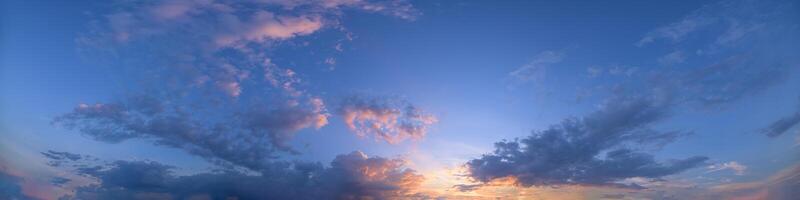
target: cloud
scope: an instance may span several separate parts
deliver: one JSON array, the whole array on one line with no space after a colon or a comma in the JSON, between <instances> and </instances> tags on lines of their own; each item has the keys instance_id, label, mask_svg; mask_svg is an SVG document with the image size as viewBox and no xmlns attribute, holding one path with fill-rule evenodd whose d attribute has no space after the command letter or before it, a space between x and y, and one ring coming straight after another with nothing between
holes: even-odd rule
<instances>
[{"instance_id":1,"label":"cloud","mask_svg":"<svg viewBox=\"0 0 800 200\"><path fill-rule=\"evenodd\" d=\"M294 152L286 143L300 129L319 128L327 124L327 113L320 99L310 99L311 103L292 105L274 105L265 108L251 107L245 113L215 113L221 118L210 118L204 114L192 115L184 109L184 104L166 97L156 97L149 95L143 95L108 104L81 104L72 111L54 119L52 123L71 129L76 129L95 140L112 143L116 143L135 138L149 140L156 144L182 149L188 152L216 162L230 163L256 170L262 169L263 165L278 152ZM49 157L62 155L53 153L44 153ZM194 110L197 114L203 110Z\"/></svg>"},{"instance_id":2,"label":"cloud","mask_svg":"<svg viewBox=\"0 0 800 200\"><path fill-rule=\"evenodd\" d=\"M561 52L551 51L544 51L535 56L533 60L509 73L510 77L519 82L540 81L545 78L547 69L551 65L560 62L564 58L565 54Z\"/></svg>"},{"instance_id":3,"label":"cloud","mask_svg":"<svg viewBox=\"0 0 800 200\"><path fill-rule=\"evenodd\" d=\"M724 184L711 187L706 191L689 195L694 199L753 199L776 200L784 200L793 199L800 195L800 191L796 190L800 187L800 166L792 166L779 172L764 180L749 182Z\"/></svg>"},{"instance_id":4,"label":"cloud","mask_svg":"<svg viewBox=\"0 0 800 200\"><path fill-rule=\"evenodd\" d=\"M691 39L690 36L707 32L716 32L714 43L718 44L729 44L739 42L748 36L751 36L764 29L768 21L787 16L782 14L788 9L780 6L785 6L785 2L779 0L771 1L732 0L718 2L704 6L683 17L683 19L655 29L649 32L635 44L638 46L643 46L661 40L677 43ZM764 11L773 11L774 15L763 15Z\"/></svg>"},{"instance_id":5,"label":"cloud","mask_svg":"<svg viewBox=\"0 0 800 200\"><path fill-rule=\"evenodd\" d=\"M375 13L379 13L388 15L408 20L414 20L422 14L406 1L402 0L323 0L319 1L313 0L255 0L258 2L273 5L280 5L287 9L306 8L310 10L329 9L356 9Z\"/></svg>"},{"instance_id":6,"label":"cloud","mask_svg":"<svg viewBox=\"0 0 800 200\"><path fill-rule=\"evenodd\" d=\"M764 134L769 137L776 137L788 132L793 128L800 124L800 109L792 114L788 116L779 119L760 131Z\"/></svg>"},{"instance_id":7,"label":"cloud","mask_svg":"<svg viewBox=\"0 0 800 200\"><path fill-rule=\"evenodd\" d=\"M241 42L264 42L272 40L283 40L292 38L298 36L302 36L311 34L319 30L323 27L323 23L321 17L316 15L304 16L276 16L272 12L260 11L251 16L250 22L240 22L235 18L231 18L233 24L240 24L242 31L236 31L218 36L215 40L218 45L223 47L234 45Z\"/></svg>"},{"instance_id":8,"label":"cloud","mask_svg":"<svg viewBox=\"0 0 800 200\"><path fill-rule=\"evenodd\" d=\"M371 136L379 140L383 140L389 143L393 144L401 142L407 139L420 139L425 137L430 126L438 122L438 119L434 115L429 114L409 103L401 100L391 98L369 97L354 95L345 99L340 106L339 113L350 130L356 133L359 137Z\"/></svg>"},{"instance_id":9,"label":"cloud","mask_svg":"<svg viewBox=\"0 0 800 200\"><path fill-rule=\"evenodd\" d=\"M686 58L683 52L681 51L675 51L670 53L659 58L658 62L662 64L662 65L666 65L679 64L684 62Z\"/></svg>"},{"instance_id":10,"label":"cloud","mask_svg":"<svg viewBox=\"0 0 800 200\"><path fill-rule=\"evenodd\" d=\"M403 18L412 18L418 14L411 4L404 0L389 1L206 1L173 0L154 2L119 2L108 4L108 12L93 14L96 18L89 25L90 29L77 39L81 52L88 57L123 69L128 78L143 79L142 84L147 89L167 90L171 93L186 93L211 87L230 97L259 93L264 81L273 82L269 78L296 80L300 79L285 76L288 69L279 66L270 59L279 45L292 45L290 40L317 33L326 29L350 34L341 24L340 19L347 10L386 14ZM300 82L281 82L272 87L296 89L295 93L303 92L295 86ZM249 76L252 74L264 74L264 76Z\"/></svg>"},{"instance_id":11,"label":"cloud","mask_svg":"<svg viewBox=\"0 0 800 200\"><path fill-rule=\"evenodd\" d=\"M85 167L77 170L80 174L97 179L98 183L78 188L75 194L65 199L129 199L142 198L183 199L204 197L208 199L225 199L229 198L244 199L385 199L410 198L418 195L415 191L425 177L405 167L406 161L399 159L390 159L379 157L369 157L358 151L338 156L330 163L330 167L324 167L318 163L290 162L272 162L268 169L257 174L245 174L231 171L227 171L179 176L173 173L174 167L150 161L118 161L106 166Z\"/></svg>"},{"instance_id":12,"label":"cloud","mask_svg":"<svg viewBox=\"0 0 800 200\"><path fill-rule=\"evenodd\" d=\"M711 106L722 105L763 91L767 88L781 82L793 69L791 64L783 64L752 57L751 55L735 55L717 62L711 65L705 66L689 72L676 79L683 92L689 94L689 101L696 102L703 106Z\"/></svg>"},{"instance_id":13,"label":"cloud","mask_svg":"<svg viewBox=\"0 0 800 200\"><path fill-rule=\"evenodd\" d=\"M708 166L708 172L714 172L724 170L731 170L737 175L744 175L747 169L747 166L745 166L734 161L730 161L732 162L721 163Z\"/></svg>"},{"instance_id":14,"label":"cloud","mask_svg":"<svg viewBox=\"0 0 800 200\"><path fill-rule=\"evenodd\" d=\"M99 103L82 103L69 112L54 118L53 124L75 130L98 141L116 143L133 139L142 140L158 145L180 149L226 167L242 167L255 171L267 170L272 160L285 153L299 153L288 143L298 131L308 129L319 129L327 125L329 116L324 100L306 89L303 75L292 69L280 66L272 57L276 52L292 50L278 47L296 45L304 37L326 30L339 31L350 36L339 20L349 11L376 13L407 19L414 19L419 13L409 2L402 0L380 1L321 1L289 0L215 1L173 0L136 2L128 1L110 3L102 12L89 14L95 18L88 25L89 29L77 39L83 54L105 65L115 66L114 72L120 72L125 95ZM413 107L403 111L403 122L397 123L398 137L423 137L430 118ZM62 156L48 151L45 156ZM305 53L291 52L296 56Z\"/></svg>"},{"instance_id":15,"label":"cloud","mask_svg":"<svg viewBox=\"0 0 800 200\"><path fill-rule=\"evenodd\" d=\"M643 46L661 39L669 40L673 42L677 42L684 39L687 35L713 23L715 19L711 19L706 16L700 11L696 11L683 19L677 22L672 23L666 26L660 27L648 33L636 43L636 46Z\"/></svg>"},{"instance_id":16,"label":"cloud","mask_svg":"<svg viewBox=\"0 0 800 200\"><path fill-rule=\"evenodd\" d=\"M771 1L730 0L717 2L702 7L678 21L647 33L636 45L643 45L664 40L673 51L657 60L664 65L683 63L689 55L685 52L697 52L691 57L694 62L685 65L697 65L686 70L672 69L657 70L655 79L660 85L655 87L670 87L675 89L677 93L685 94L685 100L704 107L718 107L745 97L759 93L772 86L782 82L794 73L800 64L800 60L793 54L799 50L797 45L790 45L800 41L800 30L796 25L795 9L791 2L779 0Z\"/></svg>"},{"instance_id":17,"label":"cloud","mask_svg":"<svg viewBox=\"0 0 800 200\"><path fill-rule=\"evenodd\" d=\"M82 156L78 154L74 154L67 152L59 152L50 150L46 152L41 152L41 154L48 158L48 159L60 161L66 159L74 161L78 160L82 158Z\"/></svg>"},{"instance_id":18,"label":"cloud","mask_svg":"<svg viewBox=\"0 0 800 200\"><path fill-rule=\"evenodd\" d=\"M598 110L582 118L569 118L544 130L536 131L531 135L520 140L496 142L493 152L467 162L468 176L482 183L487 183L497 179L512 177L516 179L516 183L523 186L571 185L621 186L638 188L638 185L622 185L618 182L624 179L637 177L648 178L657 178L678 173L701 165L706 161L706 157L698 156L661 162L656 161L652 155L627 148L625 144L637 144L660 143L673 137L656 137L652 135L673 134L675 132L660 132L649 129L648 126L667 116L670 103L666 98L646 97L612 98Z\"/></svg>"}]
</instances>

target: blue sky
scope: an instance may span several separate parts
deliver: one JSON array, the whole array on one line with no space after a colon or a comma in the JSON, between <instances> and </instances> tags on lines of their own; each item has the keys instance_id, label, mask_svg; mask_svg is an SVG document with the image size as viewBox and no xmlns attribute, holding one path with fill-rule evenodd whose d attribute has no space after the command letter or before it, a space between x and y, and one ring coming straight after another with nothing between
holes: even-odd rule
<instances>
[{"instance_id":1,"label":"blue sky","mask_svg":"<svg viewBox=\"0 0 800 200\"><path fill-rule=\"evenodd\" d=\"M518 197L522 199L688 199L725 199L739 197L759 199L789 199L798 183L783 178L797 174L800 116L800 18L796 1L620 1L616 2L332 0L208 1L59 1L3 1L0 28L0 129L1 193L11 199L56 199L63 196L76 199L133 198L137 195L168 199L232 197L262 199L367 198L390 199L406 198L485 199ZM155 170L163 182L143 188L135 172ZM252 181L269 186L257 188L219 186L229 180ZM315 174L281 179L299 181L303 187L269 180L277 174ZM205 188L178 187L187 180L209 181ZM364 169L379 169L383 174L364 173ZM275 194L285 190L314 192Z\"/></svg>"}]
</instances>

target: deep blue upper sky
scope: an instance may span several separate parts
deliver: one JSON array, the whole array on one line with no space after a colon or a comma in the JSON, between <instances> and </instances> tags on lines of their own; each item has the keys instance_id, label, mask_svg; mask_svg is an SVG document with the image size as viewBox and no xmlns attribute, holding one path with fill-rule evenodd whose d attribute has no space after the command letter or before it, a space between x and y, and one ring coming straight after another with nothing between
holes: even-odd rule
<instances>
[{"instance_id":1,"label":"deep blue upper sky","mask_svg":"<svg viewBox=\"0 0 800 200\"><path fill-rule=\"evenodd\" d=\"M182 198L198 195L263 199L364 198L483 198L520 196L528 198L596 199L601 197L726 199L730 193L752 198L789 199L798 181L772 182L797 174L800 116L800 4L790 1L617 1L613 2L545 1L264 0L242 1L11 1L0 3L0 162L0 197L54 199L64 195L79 199L130 198L136 195L158 193L159 197ZM317 163L316 175L284 178L304 183L289 188L309 192L274 194L285 184L263 177L303 171L303 163ZM135 173L148 170L162 172L164 181L145 188ZM226 180L256 181L265 187L218 186ZM187 179L212 183L198 188L178 187ZM385 174L367 174L364 169L381 169ZM86 166L105 166L101 171L86 171ZM82 159L69 159L63 155L81 155ZM331 187L347 183L358 184L354 186Z\"/></svg>"}]
</instances>

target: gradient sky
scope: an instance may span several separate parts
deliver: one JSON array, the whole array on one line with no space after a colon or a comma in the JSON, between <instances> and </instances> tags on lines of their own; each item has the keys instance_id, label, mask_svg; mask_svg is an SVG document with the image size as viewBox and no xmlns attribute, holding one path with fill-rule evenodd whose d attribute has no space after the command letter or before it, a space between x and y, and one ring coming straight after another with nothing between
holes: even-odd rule
<instances>
[{"instance_id":1,"label":"gradient sky","mask_svg":"<svg viewBox=\"0 0 800 200\"><path fill-rule=\"evenodd\" d=\"M664 1L459 1L351 0L49 1L9 0L0 6L0 199L298 199L789 199L800 196L800 151L800 4L782 0Z\"/></svg>"}]
</instances>

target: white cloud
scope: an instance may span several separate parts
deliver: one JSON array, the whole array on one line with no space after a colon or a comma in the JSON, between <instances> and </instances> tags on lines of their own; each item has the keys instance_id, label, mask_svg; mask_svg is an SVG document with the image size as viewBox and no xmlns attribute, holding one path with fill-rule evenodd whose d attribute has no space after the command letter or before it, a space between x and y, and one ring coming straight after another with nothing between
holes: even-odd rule
<instances>
[{"instance_id":1,"label":"white cloud","mask_svg":"<svg viewBox=\"0 0 800 200\"><path fill-rule=\"evenodd\" d=\"M536 81L540 81L545 78L547 69L550 65L561 62L565 55L561 52L551 51L544 51L535 56L533 60L526 64L509 73L509 76L515 80L521 82Z\"/></svg>"},{"instance_id":2,"label":"white cloud","mask_svg":"<svg viewBox=\"0 0 800 200\"><path fill-rule=\"evenodd\" d=\"M720 163L708 166L708 173L715 172L723 170L729 170L733 171L736 175L744 175L747 169L747 166L746 166L734 161L730 161L732 162Z\"/></svg>"}]
</instances>

